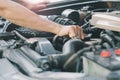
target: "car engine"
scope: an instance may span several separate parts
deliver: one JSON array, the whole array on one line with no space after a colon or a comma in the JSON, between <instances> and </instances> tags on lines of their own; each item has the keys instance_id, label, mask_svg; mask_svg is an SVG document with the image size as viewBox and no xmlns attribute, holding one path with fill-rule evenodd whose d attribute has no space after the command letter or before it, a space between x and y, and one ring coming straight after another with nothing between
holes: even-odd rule
<instances>
[{"instance_id":1,"label":"car engine","mask_svg":"<svg viewBox=\"0 0 120 80\"><path fill-rule=\"evenodd\" d=\"M120 23L120 19L119 0L118 2L106 1L88 1L84 2L64 4L61 8L61 6L56 7L56 4L48 5L48 8L39 11L37 14L43 14L43 17L61 25L78 25L83 28L83 30L86 35L85 34L85 39L72 39L67 36L60 37L54 34L46 32L29 29L12 23L6 19L2 17L0 17L0 80L119 80L120 78ZM58 14L57 10L59 10Z\"/></svg>"}]
</instances>

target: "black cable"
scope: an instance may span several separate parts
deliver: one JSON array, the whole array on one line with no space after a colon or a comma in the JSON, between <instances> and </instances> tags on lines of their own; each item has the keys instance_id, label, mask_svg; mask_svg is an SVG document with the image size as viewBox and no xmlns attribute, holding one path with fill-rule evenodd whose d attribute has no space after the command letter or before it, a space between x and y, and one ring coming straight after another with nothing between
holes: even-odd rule
<instances>
[{"instance_id":1,"label":"black cable","mask_svg":"<svg viewBox=\"0 0 120 80\"><path fill-rule=\"evenodd\" d=\"M114 48L115 47L115 43L113 38L107 34L104 33L103 32L100 36L103 41L107 42Z\"/></svg>"},{"instance_id":2,"label":"black cable","mask_svg":"<svg viewBox=\"0 0 120 80\"><path fill-rule=\"evenodd\" d=\"M19 32L15 30L12 32L16 34L14 35L16 35L20 38L25 41L27 41L27 38L26 38L19 33Z\"/></svg>"},{"instance_id":3,"label":"black cable","mask_svg":"<svg viewBox=\"0 0 120 80\"><path fill-rule=\"evenodd\" d=\"M76 70L76 72L80 72L81 61L81 57L77 59Z\"/></svg>"}]
</instances>

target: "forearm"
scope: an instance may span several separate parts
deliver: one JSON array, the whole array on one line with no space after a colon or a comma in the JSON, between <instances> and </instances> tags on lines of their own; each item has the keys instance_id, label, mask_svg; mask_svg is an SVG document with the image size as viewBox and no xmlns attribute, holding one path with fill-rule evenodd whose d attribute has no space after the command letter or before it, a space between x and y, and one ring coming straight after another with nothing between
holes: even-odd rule
<instances>
[{"instance_id":1,"label":"forearm","mask_svg":"<svg viewBox=\"0 0 120 80\"><path fill-rule=\"evenodd\" d=\"M2 5L0 5L0 6L4 6L2 7L4 8L0 9L0 16L2 16L6 18L12 22L21 26L25 26L29 28L33 28L33 29L45 31L54 33L56 34L61 28L62 27L58 24L52 22L48 20L44 19L41 17L40 17L36 14L22 6L16 3L9 0L4 1L4 0L3 1L5 2L1 3Z\"/></svg>"},{"instance_id":2,"label":"forearm","mask_svg":"<svg viewBox=\"0 0 120 80\"><path fill-rule=\"evenodd\" d=\"M23 5L24 0L10 0L15 2L22 3Z\"/></svg>"},{"instance_id":3,"label":"forearm","mask_svg":"<svg viewBox=\"0 0 120 80\"><path fill-rule=\"evenodd\" d=\"M26 2L25 1L27 0L11 0L18 3L24 6L28 5L24 3Z\"/></svg>"},{"instance_id":4,"label":"forearm","mask_svg":"<svg viewBox=\"0 0 120 80\"><path fill-rule=\"evenodd\" d=\"M20 4L33 11L38 11L36 10L42 9L46 7L46 4L50 3L49 2L45 0L41 1L42 0L11 0Z\"/></svg>"}]
</instances>

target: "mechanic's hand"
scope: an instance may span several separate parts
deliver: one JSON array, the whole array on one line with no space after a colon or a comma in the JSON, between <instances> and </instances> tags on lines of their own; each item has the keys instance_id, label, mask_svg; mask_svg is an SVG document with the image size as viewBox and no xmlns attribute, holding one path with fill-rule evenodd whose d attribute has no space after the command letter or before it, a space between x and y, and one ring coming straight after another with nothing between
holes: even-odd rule
<instances>
[{"instance_id":1,"label":"mechanic's hand","mask_svg":"<svg viewBox=\"0 0 120 80\"><path fill-rule=\"evenodd\" d=\"M36 11L42 9L46 7L46 3L47 4L50 2L47 0L24 0L23 3L24 1L24 6L33 11Z\"/></svg>"},{"instance_id":2,"label":"mechanic's hand","mask_svg":"<svg viewBox=\"0 0 120 80\"><path fill-rule=\"evenodd\" d=\"M83 30L80 26L75 25L71 25L69 26L63 26L59 32L57 34L58 36L62 36L69 35L69 37L73 38L77 38L84 39L84 35Z\"/></svg>"}]
</instances>

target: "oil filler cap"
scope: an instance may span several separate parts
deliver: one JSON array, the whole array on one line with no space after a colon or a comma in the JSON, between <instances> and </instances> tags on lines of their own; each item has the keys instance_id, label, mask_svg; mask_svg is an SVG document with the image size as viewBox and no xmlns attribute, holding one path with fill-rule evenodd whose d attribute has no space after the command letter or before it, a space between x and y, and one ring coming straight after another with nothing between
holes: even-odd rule
<instances>
[{"instance_id":1,"label":"oil filler cap","mask_svg":"<svg viewBox=\"0 0 120 80\"><path fill-rule=\"evenodd\" d=\"M104 51L101 51L100 56L104 58L109 58L111 55L110 51L106 50L102 50Z\"/></svg>"}]
</instances>

